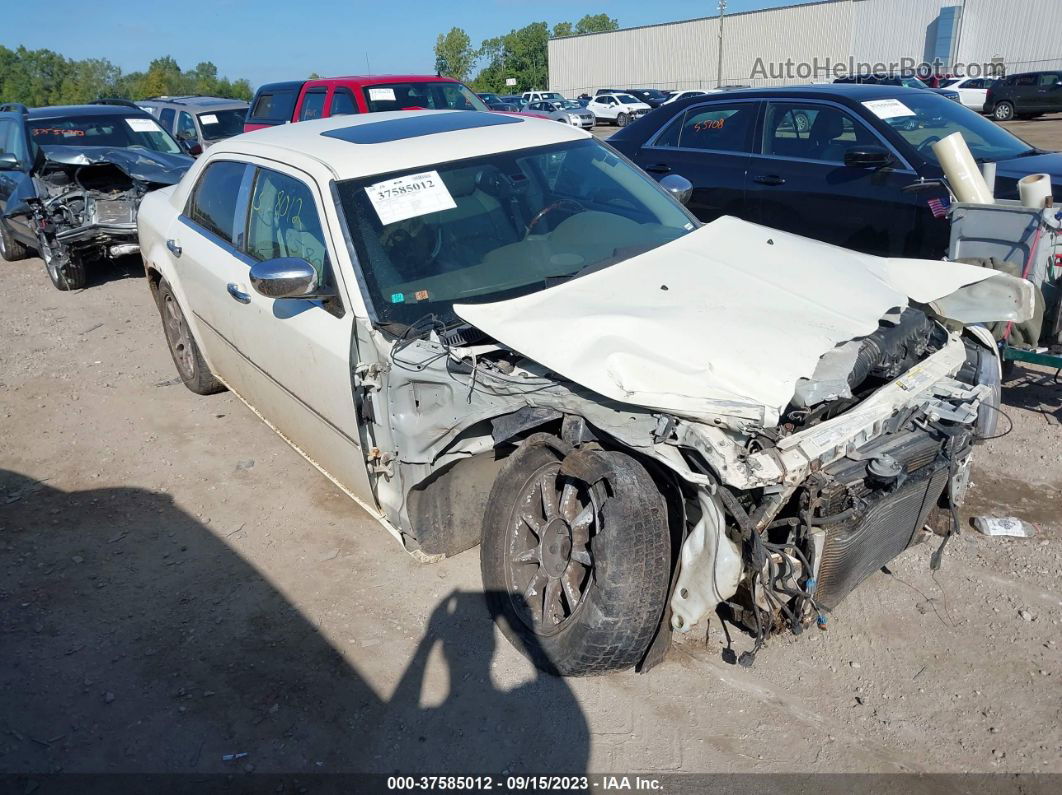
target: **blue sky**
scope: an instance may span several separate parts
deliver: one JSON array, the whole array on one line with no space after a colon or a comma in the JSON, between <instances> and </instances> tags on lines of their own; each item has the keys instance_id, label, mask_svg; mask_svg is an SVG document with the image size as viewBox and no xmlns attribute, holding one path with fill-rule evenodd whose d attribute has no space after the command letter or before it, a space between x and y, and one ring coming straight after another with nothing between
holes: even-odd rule
<instances>
[{"instance_id":1,"label":"blue sky","mask_svg":"<svg viewBox=\"0 0 1062 795\"><path fill-rule=\"evenodd\" d=\"M185 69L207 59L214 62L223 76L248 78L253 83L305 77L313 70L323 75L359 74L367 72L367 58L372 72L428 72L434 69L433 47L436 36L454 26L464 27L477 47L481 41L535 21L574 21L586 14L607 13L625 27L714 15L718 0L667 0L655 3L644 0L485 0L383 1L293 0L119 0L50 0L46 12L39 2L6 3L0 42L9 47L49 48L72 58L105 57L127 71L145 68L153 57L169 54ZM728 13L795 4L800 0L728 0Z\"/></svg>"}]
</instances>

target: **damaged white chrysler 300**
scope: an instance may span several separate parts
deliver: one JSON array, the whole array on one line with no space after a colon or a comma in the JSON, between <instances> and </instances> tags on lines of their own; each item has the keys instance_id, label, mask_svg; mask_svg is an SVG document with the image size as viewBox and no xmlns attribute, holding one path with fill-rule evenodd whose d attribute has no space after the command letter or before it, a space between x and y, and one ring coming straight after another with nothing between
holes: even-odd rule
<instances>
[{"instance_id":1,"label":"damaged white chrysler 300","mask_svg":"<svg viewBox=\"0 0 1062 795\"><path fill-rule=\"evenodd\" d=\"M141 245L173 358L184 383L202 395L229 387L424 561L479 544L486 599L510 640L545 670L575 676L659 661L674 630L686 631L718 610L749 631L751 654L772 634L822 622L850 590L916 540L936 514L945 540L966 487L973 443L996 425L1000 365L990 336L970 323L1026 317L1034 299L1026 281L955 263L876 259L726 217L703 227L654 181L591 136L561 125L493 113L407 112L331 119L269 129L216 144L175 187L148 195L139 215Z\"/></svg>"}]
</instances>

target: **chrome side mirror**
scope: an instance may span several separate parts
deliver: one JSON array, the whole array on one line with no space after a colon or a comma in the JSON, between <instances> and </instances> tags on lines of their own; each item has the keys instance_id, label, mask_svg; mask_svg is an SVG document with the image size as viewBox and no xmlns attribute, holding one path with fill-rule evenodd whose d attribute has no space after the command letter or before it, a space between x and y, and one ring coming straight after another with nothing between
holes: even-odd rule
<instances>
[{"instance_id":1,"label":"chrome side mirror","mask_svg":"<svg viewBox=\"0 0 1062 795\"><path fill-rule=\"evenodd\" d=\"M284 298L307 299L328 297L318 291L318 274L312 265L304 259L292 257L283 257L257 262L250 268L249 277L252 287L263 296L276 299Z\"/></svg>"},{"instance_id":2,"label":"chrome side mirror","mask_svg":"<svg viewBox=\"0 0 1062 795\"><path fill-rule=\"evenodd\" d=\"M673 196L677 200L684 205L688 203L692 195L693 190L693 186L691 182L683 176L676 174L669 174L661 179L659 184Z\"/></svg>"}]
</instances>

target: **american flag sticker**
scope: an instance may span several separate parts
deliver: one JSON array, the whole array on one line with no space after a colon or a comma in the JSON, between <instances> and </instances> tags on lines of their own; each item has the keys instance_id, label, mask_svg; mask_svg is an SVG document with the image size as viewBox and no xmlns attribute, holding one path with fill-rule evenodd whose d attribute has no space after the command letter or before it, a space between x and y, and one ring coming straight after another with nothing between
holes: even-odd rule
<instances>
[{"instance_id":1,"label":"american flag sticker","mask_svg":"<svg viewBox=\"0 0 1062 795\"><path fill-rule=\"evenodd\" d=\"M931 210L934 217L939 218L947 217L946 216L951 203L949 197L939 197L928 200L928 205Z\"/></svg>"}]
</instances>

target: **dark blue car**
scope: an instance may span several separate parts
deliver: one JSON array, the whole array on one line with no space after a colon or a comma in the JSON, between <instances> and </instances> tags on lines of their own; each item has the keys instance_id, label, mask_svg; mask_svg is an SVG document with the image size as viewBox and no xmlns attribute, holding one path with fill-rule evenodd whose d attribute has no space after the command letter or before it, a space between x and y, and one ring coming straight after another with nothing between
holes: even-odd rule
<instances>
[{"instance_id":1,"label":"dark blue car","mask_svg":"<svg viewBox=\"0 0 1062 795\"><path fill-rule=\"evenodd\" d=\"M933 92L892 86L831 84L767 89L752 89L690 98L658 108L611 137L608 142L659 180L667 174L680 174L695 186L688 207L704 222L727 214L872 254L939 258L948 252L949 224L941 206L947 204L948 191L938 182L944 176L930 145L955 132L962 133L977 161L997 163L996 198L1017 198L1016 182L1027 174L1043 172L1053 175L1056 202L1062 201L1062 155L1037 149L981 115Z\"/></svg>"}]
</instances>

